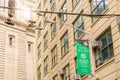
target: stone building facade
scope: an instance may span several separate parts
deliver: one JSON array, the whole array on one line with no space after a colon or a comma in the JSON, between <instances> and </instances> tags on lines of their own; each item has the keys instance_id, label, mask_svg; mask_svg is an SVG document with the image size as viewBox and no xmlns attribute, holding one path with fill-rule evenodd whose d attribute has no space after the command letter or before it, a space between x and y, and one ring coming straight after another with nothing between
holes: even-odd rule
<instances>
[{"instance_id":1,"label":"stone building facade","mask_svg":"<svg viewBox=\"0 0 120 80\"><path fill-rule=\"evenodd\" d=\"M35 75L34 74L34 62L35 44L35 31L34 29L29 27L27 22L26 22L24 17L20 17L22 14L19 13L19 18L17 17L16 10L12 9L2 8L3 7L17 8L15 0L4 0L0 0L0 6L3 6L0 9L0 80L34 80ZM19 12L23 12L24 11L19 11ZM19 0L19 1L23 1L21 0ZM18 0L16 0L17 2Z\"/></svg>"},{"instance_id":2,"label":"stone building facade","mask_svg":"<svg viewBox=\"0 0 120 80\"><path fill-rule=\"evenodd\" d=\"M54 14L46 13L41 16L38 16L37 21L37 27L40 27L44 29L36 32L37 36L37 42L36 47L37 51L36 60L37 58L36 69L36 80L78 80L78 78L81 80L90 80L93 78L90 76L82 75L81 74L79 78L76 74L77 74L77 66L75 42L76 39L84 39L84 40L88 39L88 38L87 34L85 34L73 28L73 26L81 29L89 33L91 37L92 40L95 40L99 42L99 45L95 47L92 47L92 51L93 57L92 56L93 61L93 65L96 78L96 79L103 80L120 80L120 74L119 76L120 70L120 57L119 59L120 53L120 17L118 16L109 16L105 17L101 16L84 16L64 14ZM102 15L109 14L119 14L120 12L120 1L118 0L37 0L37 4L36 8L39 10L44 11L48 11L59 12L57 11L73 13L88 14L104 14ZM49 23L45 22L46 21L52 21ZM51 23L51 22L55 21L57 23Z\"/></svg>"}]
</instances>

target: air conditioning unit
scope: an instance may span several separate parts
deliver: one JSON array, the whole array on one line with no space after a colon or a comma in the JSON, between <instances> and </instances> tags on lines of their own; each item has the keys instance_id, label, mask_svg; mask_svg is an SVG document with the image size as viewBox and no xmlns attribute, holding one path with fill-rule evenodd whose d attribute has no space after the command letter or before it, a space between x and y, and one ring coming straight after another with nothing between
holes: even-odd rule
<instances>
[{"instance_id":1,"label":"air conditioning unit","mask_svg":"<svg viewBox=\"0 0 120 80\"><path fill-rule=\"evenodd\" d=\"M94 39L91 43L92 47L94 48L98 46L99 46L99 42L95 40Z\"/></svg>"},{"instance_id":2,"label":"air conditioning unit","mask_svg":"<svg viewBox=\"0 0 120 80\"><path fill-rule=\"evenodd\" d=\"M77 74L74 75L74 80L79 80L80 78L81 77Z\"/></svg>"},{"instance_id":3,"label":"air conditioning unit","mask_svg":"<svg viewBox=\"0 0 120 80\"><path fill-rule=\"evenodd\" d=\"M97 47L101 47L102 46L102 42L100 41L93 40L91 43L91 44L93 48Z\"/></svg>"},{"instance_id":4,"label":"air conditioning unit","mask_svg":"<svg viewBox=\"0 0 120 80\"><path fill-rule=\"evenodd\" d=\"M60 70L60 75L64 75L65 74L65 70L61 69L63 70Z\"/></svg>"}]
</instances>

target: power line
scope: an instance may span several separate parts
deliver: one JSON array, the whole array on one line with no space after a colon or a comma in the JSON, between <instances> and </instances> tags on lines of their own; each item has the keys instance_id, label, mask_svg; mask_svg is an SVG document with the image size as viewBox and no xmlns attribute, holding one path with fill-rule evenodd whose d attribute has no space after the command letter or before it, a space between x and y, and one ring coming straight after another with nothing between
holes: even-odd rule
<instances>
[{"instance_id":1,"label":"power line","mask_svg":"<svg viewBox=\"0 0 120 80\"><path fill-rule=\"evenodd\" d=\"M88 14L74 13L66 12L68 13L64 12L62 12L56 11L57 12L47 11L43 11L35 10L31 10L31 12L38 13L36 14L41 16L40 12L41 13L46 13L57 14L61 14L74 15L84 16L93 17L103 16L104 17L109 17L120 16L120 14ZM0 8L7 9L9 9L21 11L28 11L26 9L14 8L7 7L3 6L0 6Z\"/></svg>"}]
</instances>

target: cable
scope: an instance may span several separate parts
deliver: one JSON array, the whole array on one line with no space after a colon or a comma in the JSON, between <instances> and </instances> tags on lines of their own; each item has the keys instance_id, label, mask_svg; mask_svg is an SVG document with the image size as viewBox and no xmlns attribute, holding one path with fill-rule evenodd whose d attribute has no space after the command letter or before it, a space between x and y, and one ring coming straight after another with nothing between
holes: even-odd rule
<instances>
[{"instance_id":1,"label":"cable","mask_svg":"<svg viewBox=\"0 0 120 80\"><path fill-rule=\"evenodd\" d=\"M94 17L102 16L109 17L120 16L120 14L84 14L78 13L74 13L66 12L68 13L63 12L59 12L58 10L58 12L46 11L32 10L30 11L38 14L36 15L42 15L39 13L47 13L58 14L62 14L75 15L83 16ZM22 11L28 11L26 9L14 8L7 7L3 6L0 6L0 8L7 9L17 10Z\"/></svg>"}]
</instances>

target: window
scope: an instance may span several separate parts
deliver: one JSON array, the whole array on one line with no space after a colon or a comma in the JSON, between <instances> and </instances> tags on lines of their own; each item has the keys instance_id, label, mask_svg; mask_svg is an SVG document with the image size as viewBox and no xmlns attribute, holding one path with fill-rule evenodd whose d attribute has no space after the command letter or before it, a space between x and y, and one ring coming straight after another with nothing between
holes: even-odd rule
<instances>
[{"instance_id":1,"label":"window","mask_svg":"<svg viewBox=\"0 0 120 80\"><path fill-rule=\"evenodd\" d=\"M41 30L38 30L38 40L41 35ZM38 26L38 28L41 28L41 21Z\"/></svg>"},{"instance_id":2,"label":"window","mask_svg":"<svg viewBox=\"0 0 120 80\"><path fill-rule=\"evenodd\" d=\"M41 3L40 1L38 8L39 11L41 11ZM39 14L38 16L38 20L40 18Z\"/></svg>"},{"instance_id":3,"label":"window","mask_svg":"<svg viewBox=\"0 0 120 80\"><path fill-rule=\"evenodd\" d=\"M38 60L41 56L41 42L38 47Z\"/></svg>"},{"instance_id":4,"label":"window","mask_svg":"<svg viewBox=\"0 0 120 80\"><path fill-rule=\"evenodd\" d=\"M66 33L65 34L62 38L61 40L62 46L61 50L62 54L62 56L67 52L69 48L68 43L68 32Z\"/></svg>"},{"instance_id":5,"label":"window","mask_svg":"<svg viewBox=\"0 0 120 80\"><path fill-rule=\"evenodd\" d=\"M80 28L80 29L84 30L84 20L83 16L79 16L75 22L73 24L76 28ZM79 31L81 30L75 29L74 30L74 35L75 39L77 39L81 36L83 32Z\"/></svg>"},{"instance_id":6,"label":"window","mask_svg":"<svg viewBox=\"0 0 120 80\"><path fill-rule=\"evenodd\" d=\"M11 35L9 35L9 46L13 47L15 44L15 36Z\"/></svg>"},{"instance_id":7,"label":"window","mask_svg":"<svg viewBox=\"0 0 120 80\"><path fill-rule=\"evenodd\" d=\"M5 0L0 0L0 6L5 6ZM0 11L5 11L4 7L3 9L0 9Z\"/></svg>"},{"instance_id":8,"label":"window","mask_svg":"<svg viewBox=\"0 0 120 80\"><path fill-rule=\"evenodd\" d=\"M10 7L10 8L15 8L15 0L10 0L8 1L8 7ZM11 9L8 10L8 15L9 15L9 17L13 17L15 15L15 10ZM5 5L5 2L4 2L4 5ZM5 0L4 0L5 1Z\"/></svg>"},{"instance_id":9,"label":"window","mask_svg":"<svg viewBox=\"0 0 120 80\"><path fill-rule=\"evenodd\" d=\"M51 3L51 11L55 11L56 7L56 3L55 0L51 0L50 5Z\"/></svg>"},{"instance_id":10,"label":"window","mask_svg":"<svg viewBox=\"0 0 120 80\"><path fill-rule=\"evenodd\" d=\"M58 80L58 75L55 75L52 80Z\"/></svg>"},{"instance_id":11,"label":"window","mask_svg":"<svg viewBox=\"0 0 120 80\"><path fill-rule=\"evenodd\" d=\"M68 65L63 69L65 72L63 76L63 80L70 80L70 66Z\"/></svg>"},{"instance_id":12,"label":"window","mask_svg":"<svg viewBox=\"0 0 120 80\"><path fill-rule=\"evenodd\" d=\"M32 52L32 42L29 42L28 40L28 51L31 52Z\"/></svg>"},{"instance_id":13,"label":"window","mask_svg":"<svg viewBox=\"0 0 120 80\"><path fill-rule=\"evenodd\" d=\"M46 75L48 72L48 57L46 57L44 61L44 74Z\"/></svg>"},{"instance_id":14,"label":"window","mask_svg":"<svg viewBox=\"0 0 120 80\"><path fill-rule=\"evenodd\" d=\"M47 24L46 20L47 22L47 16L45 16L44 19L45 23L44 21L44 26L45 28Z\"/></svg>"},{"instance_id":15,"label":"window","mask_svg":"<svg viewBox=\"0 0 120 80\"><path fill-rule=\"evenodd\" d=\"M38 10L41 10L41 3L40 1L38 8Z\"/></svg>"},{"instance_id":16,"label":"window","mask_svg":"<svg viewBox=\"0 0 120 80\"><path fill-rule=\"evenodd\" d=\"M41 66L39 66L38 71L38 80L41 80Z\"/></svg>"},{"instance_id":17,"label":"window","mask_svg":"<svg viewBox=\"0 0 120 80\"><path fill-rule=\"evenodd\" d=\"M66 0L61 9L61 10L63 13L67 13L67 11ZM61 23L63 23L67 18L67 14L61 14Z\"/></svg>"},{"instance_id":18,"label":"window","mask_svg":"<svg viewBox=\"0 0 120 80\"><path fill-rule=\"evenodd\" d=\"M76 4L77 4L79 0L72 0L72 7L74 8Z\"/></svg>"},{"instance_id":19,"label":"window","mask_svg":"<svg viewBox=\"0 0 120 80\"><path fill-rule=\"evenodd\" d=\"M46 5L47 1L48 0L44 0L44 7Z\"/></svg>"},{"instance_id":20,"label":"window","mask_svg":"<svg viewBox=\"0 0 120 80\"><path fill-rule=\"evenodd\" d=\"M95 14L102 14L103 11L107 8L108 4L108 0L92 0L91 2L92 8L92 12L90 13ZM97 17L96 19L94 16L93 21L97 19Z\"/></svg>"},{"instance_id":21,"label":"window","mask_svg":"<svg viewBox=\"0 0 120 80\"><path fill-rule=\"evenodd\" d=\"M113 44L112 39L111 29L110 29L106 31L98 40L101 46L99 48L95 48L95 55L96 63L96 67L97 67L102 64L109 60L110 59L114 56Z\"/></svg>"},{"instance_id":22,"label":"window","mask_svg":"<svg viewBox=\"0 0 120 80\"><path fill-rule=\"evenodd\" d=\"M51 52L52 52L52 66L56 66L55 65L57 62L57 46L55 46Z\"/></svg>"},{"instance_id":23,"label":"window","mask_svg":"<svg viewBox=\"0 0 120 80\"><path fill-rule=\"evenodd\" d=\"M53 23L51 25L51 37L53 40L56 34L56 23ZM53 20L56 22L56 18Z\"/></svg>"},{"instance_id":24,"label":"window","mask_svg":"<svg viewBox=\"0 0 120 80\"><path fill-rule=\"evenodd\" d=\"M44 51L47 49L48 45L48 32L44 37Z\"/></svg>"}]
</instances>

